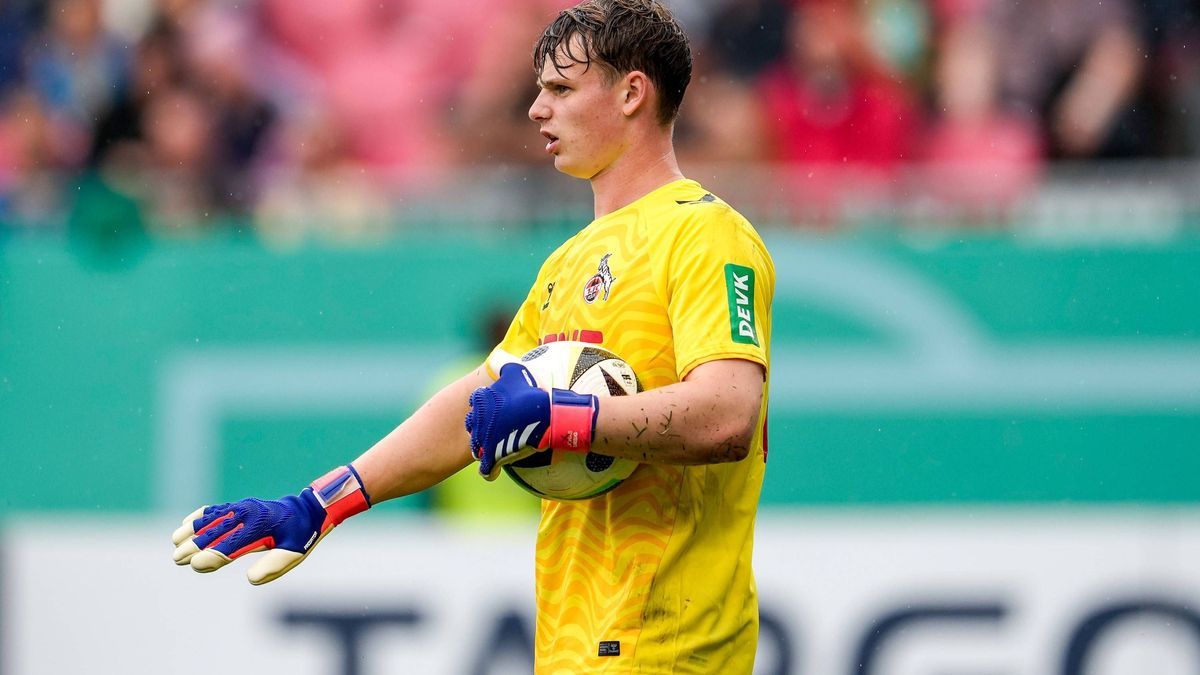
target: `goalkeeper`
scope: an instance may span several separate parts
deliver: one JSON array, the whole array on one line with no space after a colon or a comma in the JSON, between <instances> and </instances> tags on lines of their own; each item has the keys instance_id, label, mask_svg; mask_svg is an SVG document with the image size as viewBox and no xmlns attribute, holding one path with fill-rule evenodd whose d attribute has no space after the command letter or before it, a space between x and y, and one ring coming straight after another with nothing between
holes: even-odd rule
<instances>
[{"instance_id":1,"label":"goalkeeper","mask_svg":"<svg viewBox=\"0 0 1200 675\"><path fill-rule=\"evenodd\" d=\"M628 480L600 498L579 502L544 501L537 543L535 664L538 673L751 673L756 648L759 612L751 564L754 523L767 455L766 420L774 265L754 228L726 203L680 173L671 136L692 69L688 40L676 19L656 0L588 0L559 14L534 45L533 64L539 91L529 110L557 170L591 182L596 218L547 258L501 343L478 368L442 389L393 431L349 464L335 469L297 494L277 500L250 499L196 510L175 533L175 562L210 573L247 553L266 551L248 571L251 584L270 582L300 563L335 525L381 501L425 490L474 462L486 479L540 447L598 452L643 463ZM628 361L647 389L634 396L604 398L536 388L529 372L513 361L538 344L565 338L596 342ZM472 584L489 584L486 565Z\"/></svg>"}]
</instances>

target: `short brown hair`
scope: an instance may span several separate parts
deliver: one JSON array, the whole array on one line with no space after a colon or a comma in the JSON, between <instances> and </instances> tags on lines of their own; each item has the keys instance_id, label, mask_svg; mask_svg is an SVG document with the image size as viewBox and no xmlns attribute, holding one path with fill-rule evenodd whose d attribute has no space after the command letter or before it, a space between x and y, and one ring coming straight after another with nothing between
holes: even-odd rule
<instances>
[{"instance_id":1,"label":"short brown hair","mask_svg":"<svg viewBox=\"0 0 1200 675\"><path fill-rule=\"evenodd\" d=\"M601 67L608 81L635 70L643 71L659 91L658 121L667 125L677 117L692 70L692 55L687 37L678 21L659 0L586 0L562 12L545 30L533 48L533 67L538 74L548 58L558 71L570 66L569 62L559 61L559 50L571 61L589 67L593 62ZM576 55L570 40L577 35L581 38L585 53Z\"/></svg>"}]
</instances>

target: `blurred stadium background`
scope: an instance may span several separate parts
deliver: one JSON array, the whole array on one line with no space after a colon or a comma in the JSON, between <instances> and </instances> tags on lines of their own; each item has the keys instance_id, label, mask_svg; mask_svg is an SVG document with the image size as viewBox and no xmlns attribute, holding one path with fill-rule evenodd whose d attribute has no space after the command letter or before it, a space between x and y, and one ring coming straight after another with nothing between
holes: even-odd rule
<instances>
[{"instance_id":1,"label":"blurred stadium background","mask_svg":"<svg viewBox=\"0 0 1200 675\"><path fill-rule=\"evenodd\" d=\"M533 504L521 494L471 480L385 506L346 527L286 581L252 590L236 570L205 578L170 565L168 534L196 504L290 492L383 436L449 374L479 358L553 246L590 219L589 188L550 171L525 110L534 92L528 46L562 0L8 0L0 2L0 544L0 675L283 670L294 673L516 673L530 670ZM696 73L677 136L685 171L728 199L760 226L777 262L770 455L756 548L764 627L757 672L826 675L1178 675L1200 673L1200 123L1197 2L1178 0L676 0L695 43ZM479 559L510 573L492 589L476 579Z\"/></svg>"}]
</instances>

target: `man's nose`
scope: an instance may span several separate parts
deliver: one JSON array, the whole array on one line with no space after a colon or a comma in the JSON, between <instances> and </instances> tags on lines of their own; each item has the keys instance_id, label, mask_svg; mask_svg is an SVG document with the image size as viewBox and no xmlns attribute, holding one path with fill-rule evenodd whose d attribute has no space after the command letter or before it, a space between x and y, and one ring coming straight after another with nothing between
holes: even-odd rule
<instances>
[{"instance_id":1,"label":"man's nose","mask_svg":"<svg viewBox=\"0 0 1200 675\"><path fill-rule=\"evenodd\" d=\"M543 97L546 93L541 91L535 99L528 111L528 117L535 122L542 122L549 118L550 112L549 106L544 103Z\"/></svg>"}]
</instances>

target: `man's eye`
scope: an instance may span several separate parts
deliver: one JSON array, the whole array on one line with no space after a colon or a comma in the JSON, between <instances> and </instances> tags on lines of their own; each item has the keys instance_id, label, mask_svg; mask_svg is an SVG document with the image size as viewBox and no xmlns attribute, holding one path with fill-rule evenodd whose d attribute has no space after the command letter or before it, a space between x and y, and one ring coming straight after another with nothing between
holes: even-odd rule
<instances>
[{"instance_id":1,"label":"man's eye","mask_svg":"<svg viewBox=\"0 0 1200 675\"><path fill-rule=\"evenodd\" d=\"M553 92L557 94L563 94L570 90L569 88L563 85L554 85L552 88Z\"/></svg>"}]
</instances>

